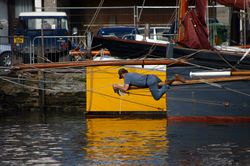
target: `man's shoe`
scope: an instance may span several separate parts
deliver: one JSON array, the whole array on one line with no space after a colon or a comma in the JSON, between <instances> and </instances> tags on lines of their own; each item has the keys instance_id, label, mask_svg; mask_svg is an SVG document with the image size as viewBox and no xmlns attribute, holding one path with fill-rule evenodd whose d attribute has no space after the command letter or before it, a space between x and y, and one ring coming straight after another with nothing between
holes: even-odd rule
<instances>
[{"instance_id":1,"label":"man's shoe","mask_svg":"<svg viewBox=\"0 0 250 166\"><path fill-rule=\"evenodd\" d=\"M185 83L186 82L184 78L181 76L177 74L175 76L175 81L179 81L183 83Z\"/></svg>"}]
</instances>

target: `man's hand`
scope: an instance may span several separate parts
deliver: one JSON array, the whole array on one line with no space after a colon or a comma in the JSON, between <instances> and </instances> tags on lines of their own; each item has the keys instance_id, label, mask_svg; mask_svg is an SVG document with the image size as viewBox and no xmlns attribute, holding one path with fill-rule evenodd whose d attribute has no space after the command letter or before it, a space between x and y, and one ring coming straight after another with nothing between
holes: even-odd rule
<instances>
[{"instance_id":1,"label":"man's hand","mask_svg":"<svg viewBox=\"0 0 250 166\"><path fill-rule=\"evenodd\" d=\"M118 89L118 84L113 84L113 89Z\"/></svg>"},{"instance_id":2,"label":"man's hand","mask_svg":"<svg viewBox=\"0 0 250 166\"><path fill-rule=\"evenodd\" d=\"M117 93L119 96L122 96L125 95L126 92L125 91L123 91L123 89L121 89L123 87L117 84L114 84L112 86L115 93ZM121 88L120 87L121 87Z\"/></svg>"},{"instance_id":3,"label":"man's hand","mask_svg":"<svg viewBox=\"0 0 250 166\"><path fill-rule=\"evenodd\" d=\"M113 89L118 89L123 92L126 92L129 88L129 84L122 85L118 84L113 84Z\"/></svg>"},{"instance_id":4,"label":"man's hand","mask_svg":"<svg viewBox=\"0 0 250 166\"><path fill-rule=\"evenodd\" d=\"M117 84L113 84L112 86L115 93L117 93L119 89L117 88Z\"/></svg>"}]
</instances>

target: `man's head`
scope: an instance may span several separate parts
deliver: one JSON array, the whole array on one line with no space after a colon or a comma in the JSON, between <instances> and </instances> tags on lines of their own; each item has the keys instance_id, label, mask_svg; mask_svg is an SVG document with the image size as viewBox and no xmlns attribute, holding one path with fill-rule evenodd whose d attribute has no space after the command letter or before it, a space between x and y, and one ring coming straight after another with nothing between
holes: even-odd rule
<instances>
[{"instance_id":1,"label":"man's head","mask_svg":"<svg viewBox=\"0 0 250 166\"><path fill-rule=\"evenodd\" d=\"M118 70L119 79L122 79L123 78L123 74L128 73L128 71L126 69L122 68Z\"/></svg>"}]
</instances>

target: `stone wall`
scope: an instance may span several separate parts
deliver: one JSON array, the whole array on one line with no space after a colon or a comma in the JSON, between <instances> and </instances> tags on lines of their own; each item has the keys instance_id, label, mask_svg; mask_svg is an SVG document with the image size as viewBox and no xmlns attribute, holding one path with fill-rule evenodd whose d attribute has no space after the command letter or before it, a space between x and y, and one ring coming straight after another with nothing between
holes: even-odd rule
<instances>
[{"instance_id":1,"label":"stone wall","mask_svg":"<svg viewBox=\"0 0 250 166\"><path fill-rule=\"evenodd\" d=\"M56 11L57 4L57 0L44 0L44 3L45 11ZM52 8L54 9L51 9Z\"/></svg>"},{"instance_id":2,"label":"stone wall","mask_svg":"<svg viewBox=\"0 0 250 166\"><path fill-rule=\"evenodd\" d=\"M53 70L47 71L43 73L44 79L39 80L39 76L38 72L25 72L11 73L6 76L1 76L0 83L0 113L7 113L13 111L38 111L42 108L40 102L41 104L41 99L39 95L39 86L44 85L45 92L44 103L45 103L44 108L49 111L81 111L81 112L85 110L85 74L84 70L71 70Z\"/></svg>"}]
</instances>

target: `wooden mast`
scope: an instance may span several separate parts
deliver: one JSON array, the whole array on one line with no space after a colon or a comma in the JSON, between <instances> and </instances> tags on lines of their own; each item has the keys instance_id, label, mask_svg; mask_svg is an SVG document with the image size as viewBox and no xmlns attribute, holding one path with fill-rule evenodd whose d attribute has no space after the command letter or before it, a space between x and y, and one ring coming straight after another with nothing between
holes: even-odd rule
<instances>
[{"instance_id":1,"label":"wooden mast","mask_svg":"<svg viewBox=\"0 0 250 166\"><path fill-rule=\"evenodd\" d=\"M188 0L180 0L179 5L179 13L178 22L179 26L178 33L178 42L183 40L185 36L184 31L185 33L184 29L184 25L183 27L182 21L184 18L188 9Z\"/></svg>"}]
</instances>

